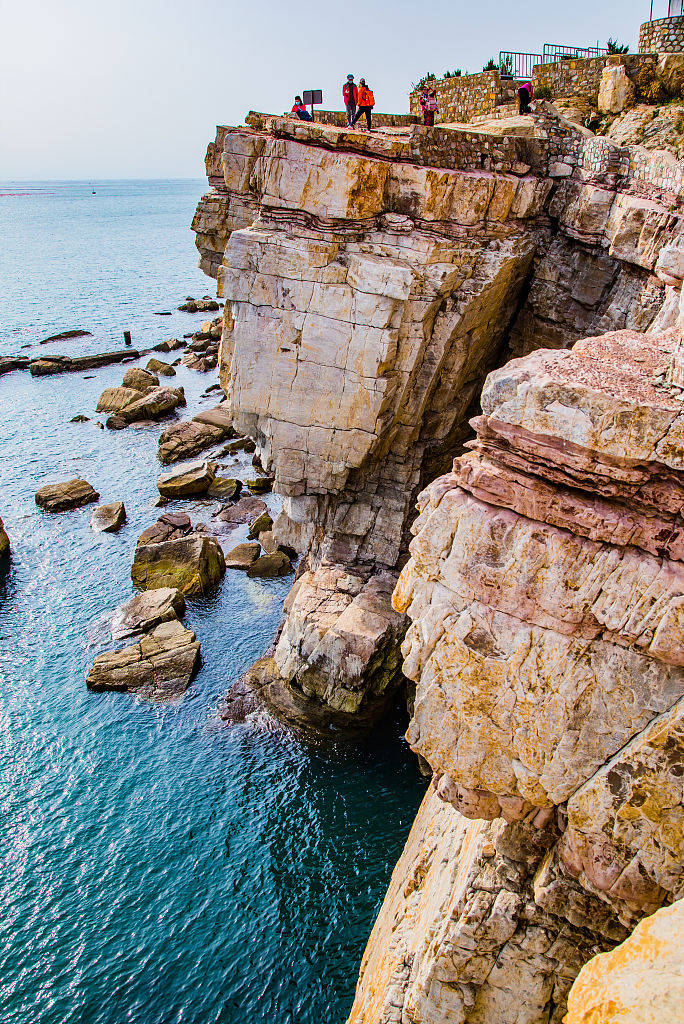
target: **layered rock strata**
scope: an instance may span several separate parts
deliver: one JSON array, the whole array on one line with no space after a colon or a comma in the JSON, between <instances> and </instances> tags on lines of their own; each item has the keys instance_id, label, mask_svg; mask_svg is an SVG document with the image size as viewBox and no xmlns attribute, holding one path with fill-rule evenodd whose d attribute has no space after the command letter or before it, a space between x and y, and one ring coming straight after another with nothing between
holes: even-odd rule
<instances>
[{"instance_id":1,"label":"layered rock strata","mask_svg":"<svg viewBox=\"0 0 684 1024\"><path fill-rule=\"evenodd\" d=\"M256 440L257 454L285 503L274 528L277 540L304 555L307 579L295 597L272 656L275 669L289 690L336 716L386 708L386 692L376 693L374 662L381 647L406 626L386 607L375 645L347 633L348 607L376 573L395 573L405 560L415 497L459 452L486 373L501 361L503 350L526 352L543 344L563 348L587 333L631 327L644 331L656 321L669 285L656 266L660 250L680 231L666 198L652 190L648 199L617 186L615 173L573 171L577 155L564 157L563 145L576 154L585 140L581 130L546 112L524 137L413 127L367 134L273 118L263 130L221 128L207 154L207 172L214 191L201 201L194 223L203 269L217 277L219 294L225 299L219 368L235 428ZM330 579L354 579L353 593L338 589L330 601ZM313 685L323 651L327 682ZM390 692L400 680L398 671L386 686Z\"/></svg>"},{"instance_id":2,"label":"layered rock strata","mask_svg":"<svg viewBox=\"0 0 684 1024\"><path fill-rule=\"evenodd\" d=\"M679 330L656 335L623 332L579 342L571 351L539 351L491 373L484 387L476 440L421 496L410 560L403 570L392 603L412 621L402 648L405 672L416 684L415 706L407 737L434 771L433 786L411 836L366 951L351 1022L548 1022L562 1019L568 989L579 967L591 953L610 947L646 914L684 895L684 549L682 545L684 482L684 402L673 382L681 360Z\"/></svg>"}]
</instances>

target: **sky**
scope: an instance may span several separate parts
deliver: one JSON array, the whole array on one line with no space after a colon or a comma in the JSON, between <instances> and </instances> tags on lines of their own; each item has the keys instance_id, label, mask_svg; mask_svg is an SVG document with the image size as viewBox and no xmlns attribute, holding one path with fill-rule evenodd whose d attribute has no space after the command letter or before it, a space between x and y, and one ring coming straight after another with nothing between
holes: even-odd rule
<instances>
[{"instance_id":1,"label":"sky","mask_svg":"<svg viewBox=\"0 0 684 1024\"><path fill-rule=\"evenodd\" d=\"M302 0L298 3L279 0L127 0L0 0L0 180L202 177L204 153L217 124L241 124L249 109L271 112L290 110L295 92L322 87L326 109L342 109L341 86L348 73L366 77L375 94L377 111L407 112L410 85L427 73L457 68L478 70L501 50L538 52L544 42L593 46L613 35L636 50L640 23L649 18L650 0L576 0L558 3L548 0L392 0ZM654 17L667 15L667 0L654 0Z\"/></svg>"}]
</instances>

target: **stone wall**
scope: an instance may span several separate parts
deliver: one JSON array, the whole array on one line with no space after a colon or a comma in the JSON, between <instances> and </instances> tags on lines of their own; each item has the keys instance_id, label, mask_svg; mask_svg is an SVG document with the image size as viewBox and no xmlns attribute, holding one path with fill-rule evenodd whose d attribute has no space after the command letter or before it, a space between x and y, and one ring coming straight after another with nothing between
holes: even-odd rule
<instances>
[{"instance_id":1,"label":"stone wall","mask_svg":"<svg viewBox=\"0 0 684 1024\"><path fill-rule=\"evenodd\" d=\"M654 53L635 54L608 55L595 58L567 60L549 64L537 65L534 70L533 81L535 92L541 87L549 88L553 98L581 97L594 100L598 94L604 67L624 64L628 75L637 84L637 97L640 74L644 71L650 72L651 77L656 74L658 58Z\"/></svg>"},{"instance_id":2,"label":"stone wall","mask_svg":"<svg viewBox=\"0 0 684 1024\"><path fill-rule=\"evenodd\" d=\"M422 119L414 114L392 114L373 111L373 120L375 124L390 127L404 127L419 123ZM329 110L315 109L315 123L339 127L346 127L346 112ZM250 111L244 120L246 124L259 130L264 128L269 119L278 115L254 111ZM284 116L291 116L286 112Z\"/></svg>"},{"instance_id":3,"label":"stone wall","mask_svg":"<svg viewBox=\"0 0 684 1024\"><path fill-rule=\"evenodd\" d=\"M639 40L639 53L660 53L684 52L684 17L670 17L647 22L641 25Z\"/></svg>"},{"instance_id":4,"label":"stone wall","mask_svg":"<svg viewBox=\"0 0 684 1024\"><path fill-rule=\"evenodd\" d=\"M474 115L481 115L493 110L499 104L507 102L514 98L516 90L511 82L502 81L498 71L484 71L478 74L440 79L431 83L436 92L439 110L435 119L436 123L469 122ZM412 113L417 115L421 113L419 100L420 90L415 90L410 97L410 108Z\"/></svg>"}]
</instances>

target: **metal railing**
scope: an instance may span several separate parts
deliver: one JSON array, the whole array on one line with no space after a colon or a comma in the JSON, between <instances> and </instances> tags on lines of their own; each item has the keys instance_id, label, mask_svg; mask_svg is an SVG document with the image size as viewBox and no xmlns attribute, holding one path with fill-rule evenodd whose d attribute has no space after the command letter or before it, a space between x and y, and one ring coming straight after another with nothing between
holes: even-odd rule
<instances>
[{"instance_id":1,"label":"metal railing","mask_svg":"<svg viewBox=\"0 0 684 1024\"><path fill-rule=\"evenodd\" d=\"M554 44L544 44L543 51L543 64L554 63L563 59L587 59L602 56L608 53L607 47L576 47Z\"/></svg>"},{"instance_id":2,"label":"metal railing","mask_svg":"<svg viewBox=\"0 0 684 1024\"><path fill-rule=\"evenodd\" d=\"M684 15L684 0L669 0L668 17L678 17Z\"/></svg>"},{"instance_id":3,"label":"metal railing","mask_svg":"<svg viewBox=\"0 0 684 1024\"><path fill-rule=\"evenodd\" d=\"M542 54L512 52L508 51L501 51L499 55L499 65L501 77L524 81L531 80L534 66L542 63Z\"/></svg>"}]
</instances>

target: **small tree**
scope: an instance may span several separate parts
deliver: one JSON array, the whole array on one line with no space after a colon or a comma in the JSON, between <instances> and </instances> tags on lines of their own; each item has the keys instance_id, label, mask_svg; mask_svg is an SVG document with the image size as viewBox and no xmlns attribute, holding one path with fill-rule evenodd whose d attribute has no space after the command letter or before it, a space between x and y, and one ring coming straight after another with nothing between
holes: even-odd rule
<instances>
[{"instance_id":1,"label":"small tree","mask_svg":"<svg viewBox=\"0 0 684 1024\"><path fill-rule=\"evenodd\" d=\"M483 71L499 71L499 65L495 62L493 58L490 58L486 65L483 67Z\"/></svg>"},{"instance_id":2,"label":"small tree","mask_svg":"<svg viewBox=\"0 0 684 1024\"><path fill-rule=\"evenodd\" d=\"M621 44L616 38L615 40L611 37L607 42L608 54L627 54L629 51L629 44Z\"/></svg>"}]
</instances>

